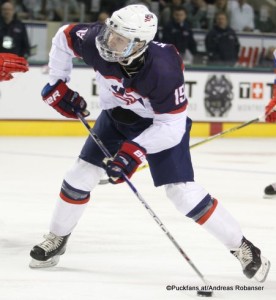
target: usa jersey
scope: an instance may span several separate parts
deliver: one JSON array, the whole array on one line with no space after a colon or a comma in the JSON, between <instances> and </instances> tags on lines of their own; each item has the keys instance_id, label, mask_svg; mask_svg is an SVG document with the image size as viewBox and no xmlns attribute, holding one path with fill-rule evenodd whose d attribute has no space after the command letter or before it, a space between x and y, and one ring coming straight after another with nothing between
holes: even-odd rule
<instances>
[{"instance_id":1,"label":"usa jersey","mask_svg":"<svg viewBox=\"0 0 276 300\"><path fill-rule=\"evenodd\" d=\"M122 66L118 63L107 62L101 57L96 47L95 41L96 37L100 30L102 25L95 23L90 24L81 24L64 26L59 30L54 38L50 54L49 66L50 70L50 84L54 84L59 79L69 81L72 68L72 58L77 57L82 58L87 65L93 67L96 73L96 78L99 88L99 95L100 107L104 110L120 107L131 110L142 118L153 118L153 125L148 128L133 140L146 149L148 153L155 153L175 146L180 142L185 132L187 100L184 89L183 63L174 46L154 42L150 42L145 53L145 61L144 65L134 77L128 78L122 70Z\"/></svg>"}]
</instances>

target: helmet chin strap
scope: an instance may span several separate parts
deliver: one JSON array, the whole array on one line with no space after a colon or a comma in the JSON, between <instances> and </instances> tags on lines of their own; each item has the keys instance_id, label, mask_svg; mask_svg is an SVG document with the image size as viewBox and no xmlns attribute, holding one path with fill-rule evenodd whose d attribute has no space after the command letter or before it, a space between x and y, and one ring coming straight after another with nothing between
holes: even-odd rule
<instances>
[{"instance_id":1,"label":"helmet chin strap","mask_svg":"<svg viewBox=\"0 0 276 300\"><path fill-rule=\"evenodd\" d=\"M123 66L128 66L132 63L135 58L136 57L131 57L133 56L129 57L129 58L119 62L119 64L121 64Z\"/></svg>"},{"instance_id":2,"label":"helmet chin strap","mask_svg":"<svg viewBox=\"0 0 276 300\"><path fill-rule=\"evenodd\" d=\"M121 63L121 66L124 72L130 78L134 76L135 74L139 72L139 71L143 66L145 62L145 57L143 52L142 55L131 60L131 63L127 65L122 65Z\"/></svg>"}]
</instances>

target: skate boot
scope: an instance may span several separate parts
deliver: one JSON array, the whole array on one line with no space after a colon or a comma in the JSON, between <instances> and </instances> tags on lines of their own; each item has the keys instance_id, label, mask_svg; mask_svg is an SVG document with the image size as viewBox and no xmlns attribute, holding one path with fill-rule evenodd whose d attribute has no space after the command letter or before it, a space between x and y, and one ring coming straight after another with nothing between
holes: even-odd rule
<instances>
[{"instance_id":1,"label":"skate boot","mask_svg":"<svg viewBox=\"0 0 276 300\"><path fill-rule=\"evenodd\" d=\"M274 183L272 184L267 186L264 191L264 196L262 197L268 199L275 198L276 200L276 183Z\"/></svg>"},{"instance_id":2,"label":"skate boot","mask_svg":"<svg viewBox=\"0 0 276 300\"><path fill-rule=\"evenodd\" d=\"M32 259L29 265L30 268L45 268L54 266L58 264L60 256L65 253L67 241L70 235L70 234L66 236L61 237L56 235L52 233L50 233L43 236L46 239L41 243L39 244L34 246L29 255L33 258Z\"/></svg>"},{"instance_id":3,"label":"skate boot","mask_svg":"<svg viewBox=\"0 0 276 300\"><path fill-rule=\"evenodd\" d=\"M261 282L265 281L268 274L270 268L270 264L269 260L261 255L261 251L250 242L243 237L241 245L238 249L234 249L230 251L240 262L242 266L243 272L244 273L246 277L250 278L254 277L257 281Z\"/></svg>"}]
</instances>

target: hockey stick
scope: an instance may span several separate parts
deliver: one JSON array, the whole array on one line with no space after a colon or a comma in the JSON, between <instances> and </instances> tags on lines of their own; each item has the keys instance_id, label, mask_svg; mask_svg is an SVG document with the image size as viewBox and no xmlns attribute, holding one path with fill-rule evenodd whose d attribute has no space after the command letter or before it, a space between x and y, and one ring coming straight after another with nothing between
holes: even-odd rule
<instances>
[{"instance_id":1,"label":"hockey stick","mask_svg":"<svg viewBox=\"0 0 276 300\"><path fill-rule=\"evenodd\" d=\"M196 143L189 146L191 147L188 148L192 149L196 147L209 142L213 140L218 138L235 131L247 126L253 123L255 123L259 121L266 116L261 116L263 117L256 118L252 120L246 122L234 127L211 136ZM147 163L138 168L136 172L138 172L149 167L149 166ZM108 183L107 181L103 181L99 184L104 184Z\"/></svg>"},{"instance_id":2,"label":"hockey stick","mask_svg":"<svg viewBox=\"0 0 276 300\"><path fill-rule=\"evenodd\" d=\"M190 146L190 149L192 149L200 145L204 144L213 140L217 138L221 137L225 135L233 132L245 127L249 125L257 122L263 119L266 116L262 116L257 118L256 118L249 121L243 123L237 126L233 127L229 129L218 133L209 137L194 144Z\"/></svg>"},{"instance_id":3,"label":"hockey stick","mask_svg":"<svg viewBox=\"0 0 276 300\"><path fill-rule=\"evenodd\" d=\"M258 122L266 118L273 110L273 108L268 114L264 115L263 115L259 117L243 123L241 124L226 130L218 133L200 141L195 143L189 146L191 147L188 148L192 149L196 147L209 142L213 140L223 136L230 133L234 132L251 124ZM136 172L138 171L138 172L149 167L150 166L146 163L138 168ZM108 182L104 182L100 184L104 184Z\"/></svg>"},{"instance_id":4,"label":"hockey stick","mask_svg":"<svg viewBox=\"0 0 276 300\"><path fill-rule=\"evenodd\" d=\"M122 176L125 181L136 196L138 199L143 205L147 210L148 212L170 240L183 257L189 264L201 279L204 283L205 285L209 285L208 284L205 280L204 276L201 273L196 267L171 234L159 218L155 213L150 207L125 174L123 172ZM92 129L84 117L78 112L76 114L81 122L86 128L88 130L89 134L94 141L106 157L111 158L112 158L112 156L108 150L104 145L97 135Z\"/></svg>"},{"instance_id":5,"label":"hockey stick","mask_svg":"<svg viewBox=\"0 0 276 300\"><path fill-rule=\"evenodd\" d=\"M213 140L217 138L221 137L225 135L233 132L245 127L249 125L260 121L265 120L268 115L273 112L276 106L276 104L268 113L256 118L249 121L243 123L237 126L233 127L229 129L216 134L209 137L190 146L190 149L194 148L200 145L204 144ZM274 83L274 88L272 89L276 90L276 86Z\"/></svg>"}]
</instances>

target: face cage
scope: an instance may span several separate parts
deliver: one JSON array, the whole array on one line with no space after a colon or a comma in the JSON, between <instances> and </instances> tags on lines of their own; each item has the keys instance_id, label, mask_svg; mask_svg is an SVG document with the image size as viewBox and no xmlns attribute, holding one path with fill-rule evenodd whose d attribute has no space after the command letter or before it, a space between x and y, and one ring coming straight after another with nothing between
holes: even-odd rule
<instances>
[{"instance_id":1,"label":"face cage","mask_svg":"<svg viewBox=\"0 0 276 300\"><path fill-rule=\"evenodd\" d=\"M133 51L140 42L132 40L129 39L129 41L125 48L121 51L116 51L111 49L108 45L108 41L111 35L111 34L116 33L114 34L120 35L113 30L107 26L104 26L96 38L96 46L98 50L101 57L105 60L109 62L121 62L126 60L132 56L132 55L136 54L144 49L146 45L146 43L144 43L142 47L141 47L134 52Z\"/></svg>"}]
</instances>

